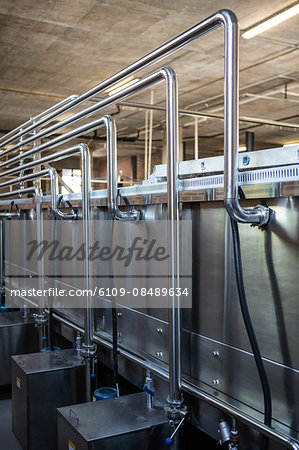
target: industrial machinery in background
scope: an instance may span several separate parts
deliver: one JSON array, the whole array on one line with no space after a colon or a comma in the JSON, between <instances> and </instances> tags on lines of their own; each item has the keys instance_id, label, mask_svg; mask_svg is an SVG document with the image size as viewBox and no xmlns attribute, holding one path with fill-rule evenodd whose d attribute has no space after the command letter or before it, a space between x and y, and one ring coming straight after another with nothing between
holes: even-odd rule
<instances>
[{"instance_id":1,"label":"industrial machinery in background","mask_svg":"<svg viewBox=\"0 0 299 450\"><path fill-rule=\"evenodd\" d=\"M43 352L13 357L13 424L15 433L24 448L54 448L57 428L57 445L59 449L115 449L121 446L128 449L185 448L184 429L191 423L230 449L288 448L299 449L298 398L298 288L298 211L299 147L271 149L239 155L238 109L238 22L233 12L221 10L83 94L70 97L0 138L1 151L0 214L5 251L1 253L2 280L7 302L25 310L25 322L35 320L35 342ZM76 241L80 232L87 249L92 242L91 221L95 224L95 231L105 242L104 223L125 222L131 240L134 236L134 224L152 219L168 221L167 236L171 261L170 289L179 289L182 283L182 248L188 244L181 239L180 223L191 221L192 260L188 261L192 275L192 303L189 308L181 308L179 297L169 296L169 308L140 308L125 306L104 297L95 299L103 306L95 310L90 292L96 275L105 272L105 265L90 264L87 257L80 267L63 262L58 266L63 273L82 274L86 295L83 308L53 307L49 298L42 298L38 303L32 298L9 296L9 292L29 289L34 279L42 291L48 282L61 287L56 267L39 258L34 270L26 260L26 240L19 230L30 231L33 223L38 242L49 232L53 239L64 239L69 246ZM224 26L225 72L224 156L178 162L178 92L176 74L170 67L159 68L108 96L94 99L101 93L138 71L144 70L191 42L220 27ZM156 166L151 176L140 185L117 188L117 122L104 112L106 108L159 83L165 83L166 102L167 164ZM105 128L107 151L107 190L91 191L90 149L84 144L70 145L70 141L99 128ZM59 179L52 163L75 155L81 158L82 192L59 196ZM104 365L112 369L116 393L103 401L91 401L94 388L100 384ZM124 395L119 387L119 375L143 391ZM76 349L54 350L54 335L64 343L73 342ZM40 179L50 179L51 193L43 196ZM28 353L36 349L22 348L19 352L11 348L10 353ZM43 423L48 427L49 436L39 433ZM123 279L124 287L132 286L130 276ZM45 402L38 393L41 385L45 391ZM125 199L126 205L120 207L120 198Z\"/></svg>"}]
</instances>

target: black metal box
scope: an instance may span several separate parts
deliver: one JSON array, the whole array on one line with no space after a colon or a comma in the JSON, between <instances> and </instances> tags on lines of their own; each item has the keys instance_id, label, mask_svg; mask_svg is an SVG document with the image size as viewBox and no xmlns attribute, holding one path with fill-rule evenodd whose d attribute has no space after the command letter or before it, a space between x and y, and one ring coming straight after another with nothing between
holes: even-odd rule
<instances>
[{"instance_id":1,"label":"black metal box","mask_svg":"<svg viewBox=\"0 0 299 450\"><path fill-rule=\"evenodd\" d=\"M148 408L146 394L142 392L111 399L102 400L92 403L86 403L69 407L60 408L58 411L58 450L126 450L151 450L165 447L164 441L169 432L169 427L162 406L158 407Z\"/></svg>"},{"instance_id":2,"label":"black metal box","mask_svg":"<svg viewBox=\"0 0 299 450\"><path fill-rule=\"evenodd\" d=\"M22 314L18 311L8 312L0 313L0 340L1 344L0 359L0 386L6 385L11 383L11 356L25 353L36 352L39 350L38 345L38 334L33 318L24 318Z\"/></svg>"},{"instance_id":3,"label":"black metal box","mask_svg":"<svg viewBox=\"0 0 299 450\"><path fill-rule=\"evenodd\" d=\"M22 355L12 357L12 397L13 431L23 448L31 450L52 450L57 448L57 417L56 408L85 401L84 374L84 367L82 363L82 358L78 356L76 350L71 349L45 353L38 353Z\"/></svg>"}]
</instances>

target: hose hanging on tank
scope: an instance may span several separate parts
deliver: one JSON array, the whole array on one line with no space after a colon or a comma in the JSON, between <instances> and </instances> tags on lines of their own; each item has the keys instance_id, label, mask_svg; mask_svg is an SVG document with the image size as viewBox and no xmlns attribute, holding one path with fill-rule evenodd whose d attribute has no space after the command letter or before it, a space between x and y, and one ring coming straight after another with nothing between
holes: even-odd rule
<instances>
[{"instance_id":1,"label":"hose hanging on tank","mask_svg":"<svg viewBox=\"0 0 299 450\"><path fill-rule=\"evenodd\" d=\"M64 195L62 194L60 194L58 198L57 207L59 208L63 199L64 203L68 205L70 209L71 208L76 214L78 211L78 210L73 208L71 201L67 200L68 199L64 200Z\"/></svg>"},{"instance_id":2,"label":"hose hanging on tank","mask_svg":"<svg viewBox=\"0 0 299 450\"><path fill-rule=\"evenodd\" d=\"M112 317L112 332L113 354L113 382L116 388L117 394L118 397L119 395L119 384L118 363L118 335L117 316L117 312L116 305L114 299L112 301L111 311ZM127 206L131 205L130 204L129 200L124 196L119 195L124 201Z\"/></svg>"},{"instance_id":3,"label":"hose hanging on tank","mask_svg":"<svg viewBox=\"0 0 299 450\"><path fill-rule=\"evenodd\" d=\"M117 312L116 305L114 300L112 300L112 305L111 309L112 317L112 330L113 352L113 381L115 385L117 392L117 396L119 396L119 384L118 363L118 335L117 316ZM120 194L119 195L119 196L124 202L126 206L130 206L130 203L127 197Z\"/></svg>"},{"instance_id":4,"label":"hose hanging on tank","mask_svg":"<svg viewBox=\"0 0 299 450\"><path fill-rule=\"evenodd\" d=\"M270 388L257 340L255 334L250 315L247 302L244 284L243 275L239 234L238 225L236 221L231 218L231 226L232 230L234 254L235 268L239 298L240 306L244 322L254 357L262 387L264 402L264 424L270 427L272 418L272 404ZM268 448L269 438L263 435L261 445L261 450L265 450Z\"/></svg>"}]
</instances>

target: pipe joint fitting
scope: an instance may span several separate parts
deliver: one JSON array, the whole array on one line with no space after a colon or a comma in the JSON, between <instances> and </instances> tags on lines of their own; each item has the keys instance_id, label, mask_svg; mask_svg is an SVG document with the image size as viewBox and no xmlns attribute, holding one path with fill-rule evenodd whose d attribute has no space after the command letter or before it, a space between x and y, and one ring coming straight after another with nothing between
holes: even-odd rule
<instances>
[{"instance_id":1,"label":"pipe joint fitting","mask_svg":"<svg viewBox=\"0 0 299 450\"><path fill-rule=\"evenodd\" d=\"M252 224L252 226L256 226L257 225L259 229L263 229L268 223L270 219L270 208L266 206L262 205L257 205L254 209L254 211L257 211L259 215L260 219L260 223L258 224Z\"/></svg>"},{"instance_id":2,"label":"pipe joint fitting","mask_svg":"<svg viewBox=\"0 0 299 450\"><path fill-rule=\"evenodd\" d=\"M183 399L183 397L180 401L174 400L170 400L168 397L166 405L164 407L165 413L168 419L173 422L176 423L186 416L188 411Z\"/></svg>"},{"instance_id":3,"label":"pipe joint fitting","mask_svg":"<svg viewBox=\"0 0 299 450\"><path fill-rule=\"evenodd\" d=\"M35 320L35 325L38 326L42 326L46 324L47 322L47 315L44 311L43 313L35 313L34 312L33 317Z\"/></svg>"},{"instance_id":4,"label":"pipe joint fitting","mask_svg":"<svg viewBox=\"0 0 299 450\"><path fill-rule=\"evenodd\" d=\"M80 356L84 359L94 359L96 355L96 344L88 345L84 343L83 343L81 348L80 351Z\"/></svg>"}]
</instances>

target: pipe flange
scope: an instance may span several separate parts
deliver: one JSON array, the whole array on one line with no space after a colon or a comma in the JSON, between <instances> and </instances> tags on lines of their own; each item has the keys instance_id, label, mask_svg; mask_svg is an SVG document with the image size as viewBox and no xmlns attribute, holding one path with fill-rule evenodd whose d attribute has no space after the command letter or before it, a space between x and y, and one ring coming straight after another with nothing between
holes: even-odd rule
<instances>
[{"instance_id":1,"label":"pipe flange","mask_svg":"<svg viewBox=\"0 0 299 450\"><path fill-rule=\"evenodd\" d=\"M175 423L181 420L182 418L186 416L187 412L187 408L185 404L183 399L179 401L172 401L169 399L167 399L167 403L164 406L164 408L167 418Z\"/></svg>"},{"instance_id":2,"label":"pipe flange","mask_svg":"<svg viewBox=\"0 0 299 450\"><path fill-rule=\"evenodd\" d=\"M35 320L35 324L38 326L42 326L46 324L47 322L47 317L46 313L38 314L40 313L35 313L34 312L33 317Z\"/></svg>"},{"instance_id":3,"label":"pipe flange","mask_svg":"<svg viewBox=\"0 0 299 450\"><path fill-rule=\"evenodd\" d=\"M266 226L269 221L270 217L270 211L269 207L262 205L257 205L255 209L259 211L261 215L261 221L258 226L261 228L265 226Z\"/></svg>"},{"instance_id":4,"label":"pipe flange","mask_svg":"<svg viewBox=\"0 0 299 450\"><path fill-rule=\"evenodd\" d=\"M267 226L271 220L272 217L274 213L275 212L268 207L263 205L257 205L254 209L256 212L257 210L261 218L261 221L258 223L256 224L254 223L250 225L253 227L257 226L260 230L264 230Z\"/></svg>"},{"instance_id":5,"label":"pipe flange","mask_svg":"<svg viewBox=\"0 0 299 450\"><path fill-rule=\"evenodd\" d=\"M89 345L83 343L81 348L80 351L80 356L85 359L91 359L95 358L97 349L95 344Z\"/></svg>"}]
</instances>

